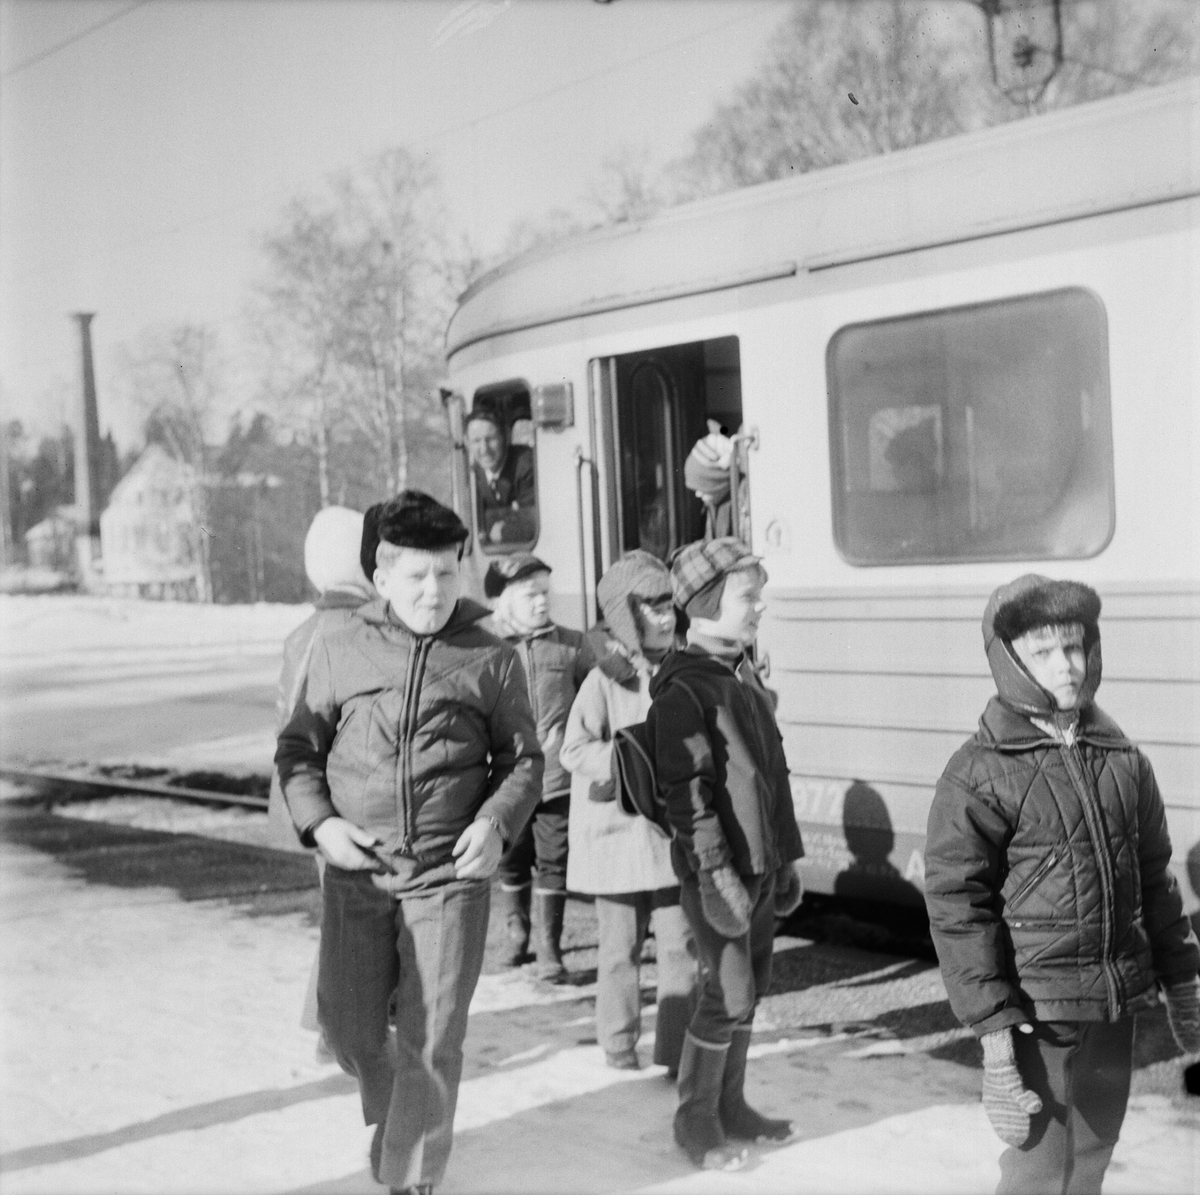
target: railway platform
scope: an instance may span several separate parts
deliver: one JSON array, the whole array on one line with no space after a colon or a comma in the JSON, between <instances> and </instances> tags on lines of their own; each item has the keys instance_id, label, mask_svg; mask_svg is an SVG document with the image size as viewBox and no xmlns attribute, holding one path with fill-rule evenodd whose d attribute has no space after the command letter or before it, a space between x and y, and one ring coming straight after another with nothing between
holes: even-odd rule
<instances>
[{"instance_id":1,"label":"railway platform","mask_svg":"<svg viewBox=\"0 0 1200 1195\"><path fill-rule=\"evenodd\" d=\"M311 859L263 849L257 813L209 811L166 829L145 828L151 800L56 806L0 800L0 889L4 1043L0 1112L0 1184L7 1195L85 1192L377 1193L366 1164L367 1141L352 1080L315 1058L313 1035L299 1028L298 1016L317 939L317 895ZM656 1066L632 1074L606 1069L593 1036L595 928L589 905L571 901L565 942L573 984L556 988L496 966L493 940L473 1008L452 1160L443 1190L448 1195L472 1192L985 1192L994 1189L1000 1148L979 1106L975 1048L950 1017L936 969L929 960L795 936L778 938L775 989L762 1006L752 1050L751 1096L765 1111L796 1117L799 1138L781 1147L757 1150L745 1172L719 1176L693 1172L669 1141L675 1089ZM1106 1193L1200 1191L1200 1114L1179 1089L1180 1060L1167 1057L1143 1066ZM655 1009L647 1004L642 1047L646 1058Z\"/></svg>"}]
</instances>

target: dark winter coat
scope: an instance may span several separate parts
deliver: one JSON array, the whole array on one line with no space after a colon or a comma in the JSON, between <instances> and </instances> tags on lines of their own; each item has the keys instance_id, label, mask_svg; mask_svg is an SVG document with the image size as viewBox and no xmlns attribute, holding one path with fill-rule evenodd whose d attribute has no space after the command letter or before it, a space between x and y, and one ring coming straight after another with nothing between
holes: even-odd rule
<instances>
[{"instance_id":1,"label":"dark winter coat","mask_svg":"<svg viewBox=\"0 0 1200 1195\"><path fill-rule=\"evenodd\" d=\"M433 636L417 636L397 622L382 599L363 606L345 626L315 639L305 689L279 739L275 758L289 808L303 841L311 841L312 830L326 817L338 815L378 835L394 870L386 886L396 890L430 886L453 878L452 848L464 829L478 817L495 817L506 844L515 840L538 802L543 764L522 667L514 649L477 625L487 612L481 605L461 599L446 627Z\"/></svg>"},{"instance_id":2,"label":"dark winter coat","mask_svg":"<svg viewBox=\"0 0 1200 1195\"><path fill-rule=\"evenodd\" d=\"M1065 718L991 630L997 601L985 613L984 638L1000 695L989 702L975 735L952 757L939 781L929 817L925 865L925 894L933 936L952 1008L957 1018L980 1035L1022 1021L1115 1021L1156 1001L1155 982L1191 979L1200 967L1200 951L1184 913L1178 885L1169 868L1171 849L1162 802L1149 761L1106 714L1088 701L1077 718ZM1089 631L1085 701L1100 682L1099 632ZM1048 732L1054 722L1068 729L1064 740Z\"/></svg>"},{"instance_id":3,"label":"dark winter coat","mask_svg":"<svg viewBox=\"0 0 1200 1195\"><path fill-rule=\"evenodd\" d=\"M560 763L559 754L569 713L577 692L596 661L587 637L584 633L552 624L531 634L523 634L510 628L497 617L493 619L491 630L516 649L524 670L544 760L542 801L569 795L571 775Z\"/></svg>"},{"instance_id":4,"label":"dark winter coat","mask_svg":"<svg viewBox=\"0 0 1200 1195\"><path fill-rule=\"evenodd\" d=\"M770 697L749 662L743 659L735 668L695 646L669 654L650 684L652 703L646 726L654 746L657 777L673 834L672 861L680 878L728 864L743 876L764 875L803 855L801 837L795 819L787 764ZM675 680L685 682L700 701L698 707Z\"/></svg>"},{"instance_id":5,"label":"dark winter coat","mask_svg":"<svg viewBox=\"0 0 1200 1195\"><path fill-rule=\"evenodd\" d=\"M289 634L283 645L283 662L277 687L275 734L279 733L289 720L308 662L311 646L317 636L345 625L354 611L368 599L364 591L330 589L318 596L314 604L314 613ZM272 845L279 849L300 851L304 850L287 808L276 767L272 772L268 806L268 823Z\"/></svg>"}]
</instances>

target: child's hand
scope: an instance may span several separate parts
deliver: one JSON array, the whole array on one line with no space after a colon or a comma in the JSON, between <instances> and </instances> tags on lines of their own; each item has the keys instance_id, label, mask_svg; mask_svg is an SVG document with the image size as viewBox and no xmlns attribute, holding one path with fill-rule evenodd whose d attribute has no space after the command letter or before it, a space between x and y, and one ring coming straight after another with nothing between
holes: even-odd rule
<instances>
[{"instance_id":1,"label":"child's hand","mask_svg":"<svg viewBox=\"0 0 1200 1195\"><path fill-rule=\"evenodd\" d=\"M465 829L453 848L452 853L456 860L455 867L457 879L488 880L496 871L503 853L503 841L494 824L488 818L479 818Z\"/></svg>"},{"instance_id":2,"label":"child's hand","mask_svg":"<svg viewBox=\"0 0 1200 1195\"><path fill-rule=\"evenodd\" d=\"M1028 1140L1031 1130L1031 1117L1041 1111L1043 1105L1040 1096L1026 1087L1017 1066L1011 1028L1006 1028L982 1035L981 1039L984 1055L984 1069L982 1095L985 1111L998 1137L1007 1144L1019 1148Z\"/></svg>"},{"instance_id":3,"label":"child's hand","mask_svg":"<svg viewBox=\"0 0 1200 1195\"><path fill-rule=\"evenodd\" d=\"M330 817L320 823L313 832L313 837L321 852L330 863L344 870L383 870L383 865L376 856L363 849L380 845L380 841L375 835L340 817Z\"/></svg>"},{"instance_id":4,"label":"child's hand","mask_svg":"<svg viewBox=\"0 0 1200 1195\"><path fill-rule=\"evenodd\" d=\"M1186 1055L1200 1053L1200 979L1193 978L1165 987L1165 995L1169 1024L1177 1044Z\"/></svg>"}]
</instances>

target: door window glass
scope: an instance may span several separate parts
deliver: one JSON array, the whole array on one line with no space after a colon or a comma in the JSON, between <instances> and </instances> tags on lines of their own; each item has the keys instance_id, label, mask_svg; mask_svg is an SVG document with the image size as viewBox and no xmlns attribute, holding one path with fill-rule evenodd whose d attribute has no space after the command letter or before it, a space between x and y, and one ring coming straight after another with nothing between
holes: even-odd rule
<instances>
[{"instance_id":1,"label":"door window glass","mask_svg":"<svg viewBox=\"0 0 1200 1195\"><path fill-rule=\"evenodd\" d=\"M920 563L965 560L1080 558L1098 554L1112 536L1114 517L1106 320L1102 303L1088 291L1072 289L846 327L834 334L827 352L835 540L842 555L853 564Z\"/></svg>"},{"instance_id":2,"label":"door window glass","mask_svg":"<svg viewBox=\"0 0 1200 1195\"><path fill-rule=\"evenodd\" d=\"M669 380L655 362L645 362L634 370L630 383L633 424L633 451L635 511L638 544L643 549L662 559L666 558L677 540L677 523L672 393Z\"/></svg>"}]
</instances>

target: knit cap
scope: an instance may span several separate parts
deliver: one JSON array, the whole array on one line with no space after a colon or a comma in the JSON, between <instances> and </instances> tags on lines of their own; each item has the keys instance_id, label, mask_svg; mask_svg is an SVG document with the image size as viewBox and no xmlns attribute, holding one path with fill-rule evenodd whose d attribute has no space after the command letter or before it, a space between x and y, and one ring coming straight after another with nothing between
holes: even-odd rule
<instances>
[{"instance_id":1,"label":"knit cap","mask_svg":"<svg viewBox=\"0 0 1200 1195\"><path fill-rule=\"evenodd\" d=\"M319 593L337 587L366 587L367 579L360 566L359 553L363 530L364 516L358 512L341 506L329 506L319 511L312 522L304 540L304 565L307 576Z\"/></svg>"},{"instance_id":2,"label":"knit cap","mask_svg":"<svg viewBox=\"0 0 1200 1195\"><path fill-rule=\"evenodd\" d=\"M704 542L694 542L679 549L673 557L670 574L671 588L676 603L691 617L714 618L718 616L724 580L730 573L761 566L761 560L737 537L723 537Z\"/></svg>"},{"instance_id":3,"label":"knit cap","mask_svg":"<svg viewBox=\"0 0 1200 1195\"><path fill-rule=\"evenodd\" d=\"M497 599L509 584L540 572L552 572L551 567L532 553L516 553L497 558L490 563L484 578L484 594L489 599Z\"/></svg>"},{"instance_id":4,"label":"knit cap","mask_svg":"<svg viewBox=\"0 0 1200 1195\"><path fill-rule=\"evenodd\" d=\"M671 581L667 568L658 558L643 550L635 549L626 553L609 567L597 585L597 595L605 620L612 635L630 652L637 654L642 650L640 627L633 604L636 599L651 601L671 596Z\"/></svg>"}]
</instances>

